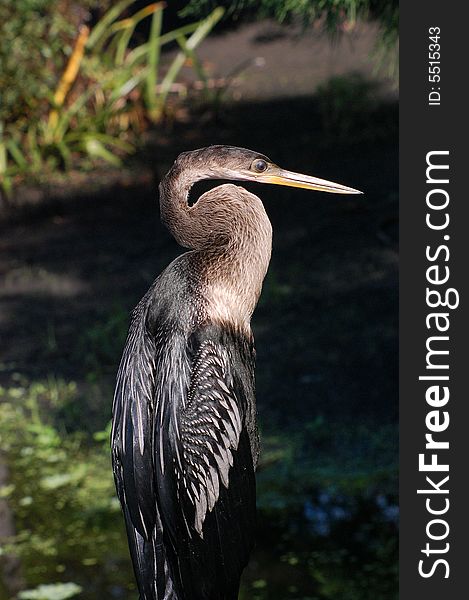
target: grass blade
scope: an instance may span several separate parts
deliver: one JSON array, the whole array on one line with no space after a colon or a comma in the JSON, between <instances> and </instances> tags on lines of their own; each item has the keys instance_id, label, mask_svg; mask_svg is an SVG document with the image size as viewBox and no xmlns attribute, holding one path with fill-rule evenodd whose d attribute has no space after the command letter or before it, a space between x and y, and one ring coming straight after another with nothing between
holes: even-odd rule
<instances>
[{"instance_id":1,"label":"grass blade","mask_svg":"<svg viewBox=\"0 0 469 600\"><path fill-rule=\"evenodd\" d=\"M112 33L119 30L124 29L131 27L135 28L138 23L147 17L159 11L164 9L166 5L164 2L157 2L146 6L138 11L130 17L126 18L114 23L111 27L110 30Z\"/></svg>"},{"instance_id":2,"label":"grass blade","mask_svg":"<svg viewBox=\"0 0 469 600\"><path fill-rule=\"evenodd\" d=\"M96 52L100 50L110 35L112 35L111 25L119 16L134 0L120 0L102 17L94 27L91 32L87 42L87 48Z\"/></svg>"},{"instance_id":3,"label":"grass blade","mask_svg":"<svg viewBox=\"0 0 469 600\"><path fill-rule=\"evenodd\" d=\"M210 32L216 24L222 17L224 13L224 8L218 7L204 20L199 24L199 26L192 36L187 40L188 47L193 51L200 43Z\"/></svg>"},{"instance_id":4,"label":"grass blade","mask_svg":"<svg viewBox=\"0 0 469 600\"><path fill-rule=\"evenodd\" d=\"M62 157L64 169L68 170L70 168L72 160L72 154L66 143L62 141L61 141L55 144L55 146Z\"/></svg>"},{"instance_id":5,"label":"grass blade","mask_svg":"<svg viewBox=\"0 0 469 600\"><path fill-rule=\"evenodd\" d=\"M146 102L148 109L150 118L153 120L156 116L156 87L158 75L158 69L161 45L160 42L160 38L162 23L162 11L161 9L153 13L149 42L148 43L148 68L146 80Z\"/></svg>"},{"instance_id":6,"label":"grass blade","mask_svg":"<svg viewBox=\"0 0 469 600\"><path fill-rule=\"evenodd\" d=\"M0 176L6 172L7 168L7 149L3 137L4 126L2 121L0 121Z\"/></svg>"},{"instance_id":7,"label":"grass blade","mask_svg":"<svg viewBox=\"0 0 469 600\"><path fill-rule=\"evenodd\" d=\"M26 157L22 151L21 152L19 145L13 140L11 139L5 142L6 148L20 169L27 170L28 164ZM1 164L0 166L0 172L1 170Z\"/></svg>"},{"instance_id":8,"label":"grass blade","mask_svg":"<svg viewBox=\"0 0 469 600\"><path fill-rule=\"evenodd\" d=\"M54 140L57 142L61 141L64 137L69 127L71 119L83 108L99 86L96 85L89 88L84 92L78 96L76 100L65 110L60 114L58 122L54 132Z\"/></svg>"},{"instance_id":9,"label":"grass blade","mask_svg":"<svg viewBox=\"0 0 469 600\"><path fill-rule=\"evenodd\" d=\"M167 33L160 36L160 47L172 41L176 41L179 36L184 36L194 32L201 23L192 23ZM132 66L137 64L148 55L148 42L145 42L130 51L126 59L126 64Z\"/></svg>"},{"instance_id":10,"label":"grass blade","mask_svg":"<svg viewBox=\"0 0 469 600\"><path fill-rule=\"evenodd\" d=\"M76 143L81 144L88 142L90 140L94 140L104 145L114 147L127 153L132 153L135 149L133 145L125 141L108 134L95 132L91 133L87 132L88 133L74 133L67 135L66 140L68 144Z\"/></svg>"},{"instance_id":11,"label":"grass blade","mask_svg":"<svg viewBox=\"0 0 469 600\"><path fill-rule=\"evenodd\" d=\"M30 153L32 160L32 168L33 172L40 170L42 166L42 157L40 144L38 143L37 136L36 128L32 125L28 130L26 135L28 143Z\"/></svg>"},{"instance_id":12,"label":"grass blade","mask_svg":"<svg viewBox=\"0 0 469 600\"><path fill-rule=\"evenodd\" d=\"M204 92L207 97L208 93L208 78L204 68L195 51L189 48L185 38L181 38L177 40L179 44L186 56L191 59L193 67L197 75L202 82L204 86Z\"/></svg>"},{"instance_id":13,"label":"grass blade","mask_svg":"<svg viewBox=\"0 0 469 600\"><path fill-rule=\"evenodd\" d=\"M147 73L148 67L146 67L138 73L127 80L120 84L120 87L116 88L112 93L110 97L110 102L114 102L120 98L127 96L129 93L147 78Z\"/></svg>"},{"instance_id":14,"label":"grass blade","mask_svg":"<svg viewBox=\"0 0 469 600\"><path fill-rule=\"evenodd\" d=\"M127 49L131 38L134 32L135 27L131 26L126 29L121 31L118 35L117 45L116 49L115 64L120 67L124 62Z\"/></svg>"},{"instance_id":15,"label":"grass blade","mask_svg":"<svg viewBox=\"0 0 469 600\"><path fill-rule=\"evenodd\" d=\"M91 137L84 139L83 146L85 150L90 157L100 158L109 163L117 167L121 167L122 163L121 159L115 154L110 151L98 140L94 138Z\"/></svg>"}]
</instances>

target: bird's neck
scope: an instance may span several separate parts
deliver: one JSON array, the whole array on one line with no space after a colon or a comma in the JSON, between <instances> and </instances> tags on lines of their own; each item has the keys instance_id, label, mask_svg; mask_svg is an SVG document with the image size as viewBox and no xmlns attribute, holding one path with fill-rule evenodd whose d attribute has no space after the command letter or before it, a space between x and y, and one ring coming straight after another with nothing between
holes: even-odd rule
<instances>
[{"instance_id":1,"label":"bird's neck","mask_svg":"<svg viewBox=\"0 0 469 600\"><path fill-rule=\"evenodd\" d=\"M186 248L195 248L194 231L189 212L188 199L190 190L192 185L203 178L192 175L183 170L178 172L173 167L159 185L160 209L161 220L168 229L179 244Z\"/></svg>"},{"instance_id":2,"label":"bird's neck","mask_svg":"<svg viewBox=\"0 0 469 600\"><path fill-rule=\"evenodd\" d=\"M259 199L259 205L251 208L253 212L252 218L248 220L231 215L231 224L233 235L231 242L223 246L200 251L200 256L204 265L203 292L210 318L218 321L235 323L242 329L249 329L250 320L258 301L271 256L272 234L271 224Z\"/></svg>"},{"instance_id":3,"label":"bird's neck","mask_svg":"<svg viewBox=\"0 0 469 600\"><path fill-rule=\"evenodd\" d=\"M270 260L272 241L272 227L260 199L243 188L232 184L221 185L203 194L193 206L188 206L188 195L191 187L195 181L206 178L205 174L188 176L181 172L169 173L160 186L160 202L161 218L179 244L194 250L195 272L199 272L200 292L204 298L209 318L234 322L243 327L249 327L249 322L259 297Z\"/></svg>"}]
</instances>

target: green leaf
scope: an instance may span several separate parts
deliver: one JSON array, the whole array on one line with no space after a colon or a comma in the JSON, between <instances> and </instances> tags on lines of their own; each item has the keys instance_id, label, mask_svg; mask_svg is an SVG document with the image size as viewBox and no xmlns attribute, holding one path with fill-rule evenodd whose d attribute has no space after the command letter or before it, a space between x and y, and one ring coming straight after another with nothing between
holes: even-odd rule
<instances>
[{"instance_id":1,"label":"green leaf","mask_svg":"<svg viewBox=\"0 0 469 600\"><path fill-rule=\"evenodd\" d=\"M122 162L120 158L115 154L108 150L98 139L90 137L86 139L84 143L84 147L89 156L93 157L100 158L113 165L117 167L121 166Z\"/></svg>"},{"instance_id":2,"label":"green leaf","mask_svg":"<svg viewBox=\"0 0 469 600\"><path fill-rule=\"evenodd\" d=\"M37 138L37 132L35 127L31 126L27 132L27 138L29 149L32 159L32 167L33 171L37 171L41 169L42 165L42 157L40 145Z\"/></svg>"},{"instance_id":3,"label":"green leaf","mask_svg":"<svg viewBox=\"0 0 469 600\"><path fill-rule=\"evenodd\" d=\"M143 81L144 81L147 75L148 67L146 67L137 74L131 77L124 82L120 84L120 86L115 88L110 97L110 102L114 102L120 98L125 97Z\"/></svg>"},{"instance_id":4,"label":"green leaf","mask_svg":"<svg viewBox=\"0 0 469 600\"><path fill-rule=\"evenodd\" d=\"M40 480L40 484L42 488L50 490L56 489L64 486L69 484L74 478L72 474L68 473L56 473L56 474L44 477Z\"/></svg>"},{"instance_id":5,"label":"green leaf","mask_svg":"<svg viewBox=\"0 0 469 600\"><path fill-rule=\"evenodd\" d=\"M6 147L12 157L20 168L26 170L28 166L28 163L25 155L22 151L19 146L14 140L11 139L6 142Z\"/></svg>"},{"instance_id":6,"label":"green leaf","mask_svg":"<svg viewBox=\"0 0 469 600\"><path fill-rule=\"evenodd\" d=\"M19 592L18 596L19 600L66 600L75 596L81 593L82 589L79 585L69 582L71 583L43 584L32 590L26 590Z\"/></svg>"},{"instance_id":7,"label":"green leaf","mask_svg":"<svg viewBox=\"0 0 469 600\"><path fill-rule=\"evenodd\" d=\"M125 29L117 34L116 50L115 63L120 66L124 63L126 53L129 43L134 31L134 26Z\"/></svg>"},{"instance_id":8,"label":"green leaf","mask_svg":"<svg viewBox=\"0 0 469 600\"><path fill-rule=\"evenodd\" d=\"M150 38L148 44L148 68L146 80L146 100L150 113L155 109L156 105L155 97L156 95L156 88L158 73L158 67L161 47L160 38L162 23L162 10L158 10L153 14L150 34Z\"/></svg>"},{"instance_id":9,"label":"green leaf","mask_svg":"<svg viewBox=\"0 0 469 600\"><path fill-rule=\"evenodd\" d=\"M159 42L161 46L174 41L180 36L184 36L194 32L200 25L199 21L176 29L160 36ZM134 66L147 57L149 43L145 42L130 51L126 58L126 64L130 66Z\"/></svg>"},{"instance_id":10,"label":"green leaf","mask_svg":"<svg viewBox=\"0 0 469 600\"><path fill-rule=\"evenodd\" d=\"M63 139L69 127L71 119L85 106L88 101L98 88L98 84L90 87L76 98L76 100L67 108L59 113L59 118L56 127L52 133L55 140L59 141Z\"/></svg>"},{"instance_id":11,"label":"green leaf","mask_svg":"<svg viewBox=\"0 0 469 600\"><path fill-rule=\"evenodd\" d=\"M4 174L6 172L7 168L7 155L6 144L2 141L0 141L0 174Z\"/></svg>"},{"instance_id":12,"label":"green leaf","mask_svg":"<svg viewBox=\"0 0 469 600\"><path fill-rule=\"evenodd\" d=\"M196 54L194 50L189 47L184 37L177 39L178 43L187 56L192 60L192 63L197 75L204 85L204 88L206 95L208 91L208 78L204 68L201 62Z\"/></svg>"},{"instance_id":13,"label":"green leaf","mask_svg":"<svg viewBox=\"0 0 469 600\"><path fill-rule=\"evenodd\" d=\"M113 34L110 30L110 26L119 16L134 0L122 0L118 2L100 19L91 32L87 42L87 48L92 49L96 52L100 50L109 36Z\"/></svg>"},{"instance_id":14,"label":"green leaf","mask_svg":"<svg viewBox=\"0 0 469 600\"><path fill-rule=\"evenodd\" d=\"M118 138L104 133L94 132L92 133L86 133L70 134L70 136L67 136L67 141L86 142L90 140L94 140L98 141L103 144L107 145L112 146L123 151L127 153L131 153L135 149L133 145L125 141Z\"/></svg>"}]
</instances>

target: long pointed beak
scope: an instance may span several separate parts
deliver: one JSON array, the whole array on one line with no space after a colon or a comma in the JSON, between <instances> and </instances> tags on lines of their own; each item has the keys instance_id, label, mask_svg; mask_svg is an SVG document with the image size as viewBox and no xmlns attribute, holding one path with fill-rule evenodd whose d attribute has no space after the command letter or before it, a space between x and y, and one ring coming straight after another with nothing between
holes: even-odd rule
<instances>
[{"instance_id":1,"label":"long pointed beak","mask_svg":"<svg viewBox=\"0 0 469 600\"><path fill-rule=\"evenodd\" d=\"M322 179L281 169L275 174L258 175L255 180L265 183L295 187L332 193L345 194L363 194L359 190L336 183Z\"/></svg>"}]
</instances>

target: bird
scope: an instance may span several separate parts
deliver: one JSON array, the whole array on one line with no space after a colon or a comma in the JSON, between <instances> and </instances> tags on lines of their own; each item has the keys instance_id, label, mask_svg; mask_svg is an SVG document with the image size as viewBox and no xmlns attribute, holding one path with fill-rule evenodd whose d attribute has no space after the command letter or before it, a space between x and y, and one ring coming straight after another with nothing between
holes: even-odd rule
<instances>
[{"instance_id":1,"label":"bird","mask_svg":"<svg viewBox=\"0 0 469 600\"><path fill-rule=\"evenodd\" d=\"M263 154L235 146L215 145L180 154L159 185L160 218L177 242L188 251L176 257L157 278L132 312L128 334L117 375L112 414L111 453L117 494L121 504L140 600L237 600L241 577L254 544L256 513L255 472L259 456L254 383L255 348L250 323L270 261L273 229L260 198L234 183L224 183L202 194L194 203L189 204L189 192L196 181L210 179L267 183L342 194L359 194L358 190L321 179L282 169Z\"/></svg>"}]
</instances>

